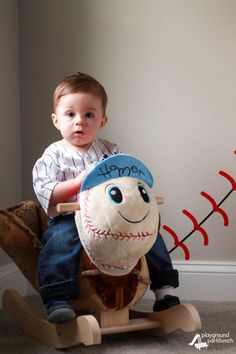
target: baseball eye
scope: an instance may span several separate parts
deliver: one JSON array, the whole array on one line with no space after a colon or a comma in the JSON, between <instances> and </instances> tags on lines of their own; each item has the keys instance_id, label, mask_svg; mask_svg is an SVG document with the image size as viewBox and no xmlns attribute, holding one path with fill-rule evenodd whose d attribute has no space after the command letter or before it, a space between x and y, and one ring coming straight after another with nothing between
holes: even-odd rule
<instances>
[{"instance_id":1,"label":"baseball eye","mask_svg":"<svg viewBox=\"0 0 236 354\"><path fill-rule=\"evenodd\" d=\"M145 203L150 203L150 198L148 193L145 187L141 184L139 184L138 187L140 194Z\"/></svg>"},{"instance_id":2,"label":"baseball eye","mask_svg":"<svg viewBox=\"0 0 236 354\"><path fill-rule=\"evenodd\" d=\"M122 203L123 199L122 193L120 189L115 185L110 185L107 189L107 194L112 201L113 203L118 204Z\"/></svg>"}]
</instances>

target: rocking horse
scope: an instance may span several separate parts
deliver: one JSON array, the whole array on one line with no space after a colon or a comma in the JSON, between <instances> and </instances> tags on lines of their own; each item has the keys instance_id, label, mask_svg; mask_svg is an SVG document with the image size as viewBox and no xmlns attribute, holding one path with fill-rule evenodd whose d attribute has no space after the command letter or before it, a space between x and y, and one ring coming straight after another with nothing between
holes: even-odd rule
<instances>
[{"instance_id":1,"label":"rocking horse","mask_svg":"<svg viewBox=\"0 0 236 354\"><path fill-rule=\"evenodd\" d=\"M75 346L81 343L85 345L101 344L102 336L122 332L148 330L154 335L162 335L179 329L188 332L195 331L201 328L201 323L197 310L190 304L182 304L160 312L138 311L133 308L144 295L150 281L145 255L155 242L159 224L158 215L158 204L162 204L162 198L155 198L152 189L153 182L151 173L140 161L129 155L120 154L108 158L97 165L86 177L82 185L79 202L60 204L57 207L58 212L63 213L74 211L76 224L84 250L80 268L78 272L78 283L80 298L76 300L71 300L71 304L77 314L76 319L68 323L58 324L49 323L44 313L38 314L30 304L13 289L5 290L2 302L3 308L11 314L27 334L53 348L65 348ZM41 247L42 236L47 224L47 218L45 212L39 204L32 201L25 201L14 207L0 211L0 244L3 249L13 260L35 289L40 290L36 271L37 257Z\"/></svg>"}]
</instances>

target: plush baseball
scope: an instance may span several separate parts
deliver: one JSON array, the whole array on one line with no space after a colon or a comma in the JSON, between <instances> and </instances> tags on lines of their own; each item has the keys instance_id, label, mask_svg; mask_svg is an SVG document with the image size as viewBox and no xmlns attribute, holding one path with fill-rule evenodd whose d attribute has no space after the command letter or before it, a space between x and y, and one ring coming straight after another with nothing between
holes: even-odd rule
<instances>
[{"instance_id":1,"label":"plush baseball","mask_svg":"<svg viewBox=\"0 0 236 354\"><path fill-rule=\"evenodd\" d=\"M130 155L122 154L118 154L107 158L98 164L86 177L82 185L80 195L80 210L76 212L75 219L79 234L82 244L90 259L97 267L102 272L109 275L119 276L127 274L132 271L140 258L148 252L154 243L157 235L159 219L158 206L152 189L153 183L153 178L148 168L138 159Z\"/></svg>"}]
</instances>

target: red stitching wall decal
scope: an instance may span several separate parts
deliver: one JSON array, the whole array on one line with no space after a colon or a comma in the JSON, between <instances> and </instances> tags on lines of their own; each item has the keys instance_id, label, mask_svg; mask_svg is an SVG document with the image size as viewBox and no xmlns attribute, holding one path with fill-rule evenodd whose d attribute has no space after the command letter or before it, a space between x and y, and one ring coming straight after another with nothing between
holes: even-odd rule
<instances>
[{"instance_id":1,"label":"red stitching wall decal","mask_svg":"<svg viewBox=\"0 0 236 354\"><path fill-rule=\"evenodd\" d=\"M219 174L224 177L231 183L232 189L232 190L236 190L236 182L233 178L233 177L229 175L229 174L224 171L219 171Z\"/></svg>"},{"instance_id":2,"label":"red stitching wall decal","mask_svg":"<svg viewBox=\"0 0 236 354\"><path fill-rule=\"evenodd\" d=\"M185 210L183 210L183 213L188 217L189 217L193 224L194 229L192 230L197 231L199 231L202 235L204 240L204 244L205 246L208 245L209 241L208 240L208 236L206 230L201 227L198 223L196 219L189 211Z\"/></svg>"},{"instance_id":3,"label":"red stitching wall decal","mask_svg":"<svg viewBox=\"0 0 236 354\"><path fill-rule=\"evenodd\" d=\"M182 210L183 214L191 220L193 224L193 228L181 241L175 231L167 225L163 225L163 229L169 233L172 237L174 241L174 247L168 252L171 253L178 247L181 247L185 254L185 260L190 260L190 253L187 247L184 243L196 230L201 233L203 237L204 241L204 245L207 246L209 242L208 236L206 230L201 226L213 213L217 213L221 215L223 219L225 228L229 225L229 219L225 211L220 207L224 202L228 198L232 192L236 190L236 180L230 175L226 172L221 170L219 173L222 176L231 184L231 189L217 205L215 200L212 196L202 190L201 195L211 203L212 209L210 213L199 223L194 216L187 210ZM234 153L236 156L236 149Z\"/></svg>"},{"instance_id":4,"label":"red stitching wall decal","mask_svg":"<svg viewBox=\"0 0 236 354\"><path fill-rule=\"evenodd\" d=\"M203 191L202 190L201 195L204 197L209 200L212 205L213 211L216 212L217 212L222 215L224 221L224 225L225 227L229 225L229 221L228 217L226 213L223 209L218 207L217 204L213 198L214 197L212 197L207 193Z\"/></svg>"},{"instance_id":5,"label":"red stitching wall decal","mask_svg":"<svg viewBox=\"0 0 236 354\"><path fill-rule=\"evenodd\" d=\"M170 233L170 234L173 238L174 242L174 245L177 247L181 247L183 250L185 254L185 259L188 260L190 259L190 255L189 251L187 247L183 242L179 241L179 239L177 235L173 230L174 229L172 229L166 225L163 225L163 229Z\"/></svg>"}]
</instances>

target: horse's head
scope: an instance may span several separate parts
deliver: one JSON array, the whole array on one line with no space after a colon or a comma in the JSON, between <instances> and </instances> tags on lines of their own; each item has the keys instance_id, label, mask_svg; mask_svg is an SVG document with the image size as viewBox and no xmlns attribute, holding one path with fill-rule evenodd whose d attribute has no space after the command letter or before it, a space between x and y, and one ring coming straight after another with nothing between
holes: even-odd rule
<instances>
[{"instance_id":1,"label":"horse's head","mask_svg":"<svg viewBox=\"0 0 236 354\"><path fill-rule=\"evenodd\" d=\"M129 273L134 267L140 258L147 253L155 241L158 229L159 217L156 199L152 190L153 180L151 174L145 165L133 156L122 154L114 155L99 163L86 177L81 188L80 199L80 211L76 212L75 218L80 237L82 244L90 259L103 273L120 276Z\"/></svg>"}]
</instances>

